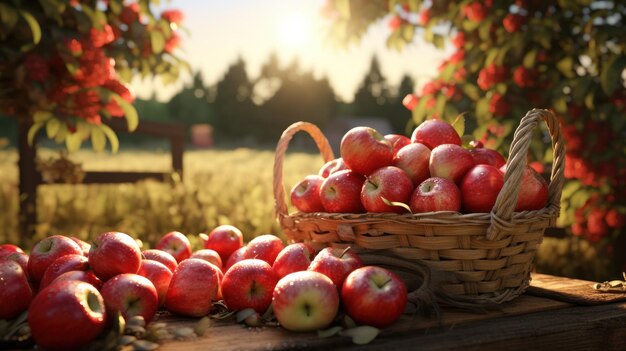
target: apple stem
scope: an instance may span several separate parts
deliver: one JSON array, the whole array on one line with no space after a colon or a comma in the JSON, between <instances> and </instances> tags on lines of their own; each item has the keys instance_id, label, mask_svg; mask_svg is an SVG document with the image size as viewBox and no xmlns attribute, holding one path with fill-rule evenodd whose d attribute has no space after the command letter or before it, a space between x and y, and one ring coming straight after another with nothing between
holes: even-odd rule
<instances>
[{"instance_id":1,"label":"apple stem","mask_svg":"<svg viewBox=\"0 0 626 351\"><path fill-rule=\"evenodd\" d=\"M391 278L389 279L388 279L381 284L377 285L380 287L378 288L382 288L390 282L391 282Z\"/></svg>"},{"instance_id":2,"label":"apple stem","mask_svg":"<svg viewBox=\"0 0 626 351\"><path fill-rule=\"evenodd\" d=\"M347 252L351 250L351 247L349 246L345 248L342 252L340 256L340 258L344 258L343 257Z\"/></svg>"}]
</instances>

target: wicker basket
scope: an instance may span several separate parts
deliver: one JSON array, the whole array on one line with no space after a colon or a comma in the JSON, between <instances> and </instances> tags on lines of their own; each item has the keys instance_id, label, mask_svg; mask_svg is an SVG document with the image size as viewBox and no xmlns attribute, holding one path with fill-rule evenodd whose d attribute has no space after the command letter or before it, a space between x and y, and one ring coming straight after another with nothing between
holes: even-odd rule
<instances>
[{"instance_id":1,"label":"wicker basket","mask_svg":"<svg viewBox=\"0 0 626 351\"><path fill-rule=\"evenodd\" d=\"M308 242L317 246L350 246L359 252L375 257L392 259L388 262L424 263L437 278L436 293L479 303L501 303L520 296L529 284L533 260L537 247L541 243L545 229L554 225L560 211L560 199L563 182L564 160L564 145L558 121L550 111L534 109L523 117L514 135L514 139L510 149L504 184L491 213L476 213L464 214L448 211L414 214L368 213L358 214L336 213L288 213L283 182L283 163L286 150L293 135L300 131L305 131L314 139L325 161L332 160L334 156L327 140L315 125L304 122L295 123L286 129L277 144L274 167L274 191L276 216L287 238L295 242ZM526 162L527 151L534 131L541 121L546 122L552 140L553 160L548 203L545 208L535 211L514 212L520 181Z\"/></svg>"}]
</instances>

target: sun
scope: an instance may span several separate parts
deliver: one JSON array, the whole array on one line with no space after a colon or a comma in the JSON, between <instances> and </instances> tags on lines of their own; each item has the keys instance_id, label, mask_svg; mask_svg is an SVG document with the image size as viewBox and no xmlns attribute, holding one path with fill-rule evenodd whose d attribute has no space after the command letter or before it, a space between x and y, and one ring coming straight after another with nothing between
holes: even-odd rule
<instances>
[{"instance_id":1,"label":"sun","mask_svg":"<svg viewBox=\"0 0 626 351\"><path fill-rule=\"evenodd\" d=\"M279 40L282 45L293 48L303 48L312 38L312 23L311 18L303 14L295 13L286 16L281 20L279 30Z\"/></svg>"}]
</instances>

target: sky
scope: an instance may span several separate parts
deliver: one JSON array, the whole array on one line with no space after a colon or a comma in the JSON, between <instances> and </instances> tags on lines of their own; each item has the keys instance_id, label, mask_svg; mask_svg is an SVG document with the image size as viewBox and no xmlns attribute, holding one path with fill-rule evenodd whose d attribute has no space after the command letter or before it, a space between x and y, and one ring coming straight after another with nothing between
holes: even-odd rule
<instances>
[{"instance_id":1,"label":"sky","mask_svg":"<svg viewBox=\"0 0 626 351\"><path fill-rule=\"evenodd\" d=\"M343 48L333 46L327 38L330 25L320 14L325 0L239 0L235 1L201 0L173 0L164 2L163 8L179 8L186 15L183 24L190 34L182 32L183 44L178 54L190 63L191 67L202 72L205 84L212 85L221 79L229 67L240 57L244 59L249 77L258 78L262 64L266 63L271 53L276 53L282 66L286 66L297 58L303 71L312 71L316 78L327 77L339 99L347 102L351 101L358 86L369 69L373 54L378 57L383 74L390 85L397 86L405 73L410 75L419 86L437 73L436 68L441 60L448 54L449 50L441 51L420 40L408 46L401 52L387 49L385 43L389 30L387 18L370 28L359 44ZM142 81L136 80L132 84L138 98L148 98L155 92L159 100L166 101L179 90L184 83L190 81L190 76L186 75L175 85L163 87L157 81L147 80Z\"/></svg>"}]
</instances>

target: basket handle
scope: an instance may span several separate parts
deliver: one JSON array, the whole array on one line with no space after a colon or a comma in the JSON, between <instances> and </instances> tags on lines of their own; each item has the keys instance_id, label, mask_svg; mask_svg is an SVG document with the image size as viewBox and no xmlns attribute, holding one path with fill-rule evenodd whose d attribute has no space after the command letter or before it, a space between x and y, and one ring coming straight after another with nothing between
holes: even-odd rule
<instances>
[{"instance_id":1,"label":"basket handle","mask_svg":"<svg viewBox=\"0 0 626 351\"><path fill-rule=\"evenodd\" d=\"M551 211L559 212L561 193L564 181L564 171L565 147L560 128L559 121L551 111L543 109L532 109L522 119L514 134L513 142L510 147L503 187L500 192L491 213L491 223L486 235L489 240L499 240L505 233L510 232L509 223L513 213L518 197L520 183L526 164L527 153L534 131L542 120L546 123L552 142L553 158L550 182L548 189L548 206Z\"/></svg>"},{"instance_id":2,"label":"basket handle","mask_svg":"<svg viewBox=\"0 0 626 351\"><path fill-rule=\"evenodd\" d=\"M273 187L275 203L275 217L280 218L288 215L288 208L285 201L285 194L283 182L283 167L284 157L289 143L294 135L300 131L305 131L313 138L325 162L335 159L334 154L327 139L319 128L313 124L306 122L296 122L289 126L282 134L278 142L275 153L273 175Z\"/></svg>"}]
</instances>

